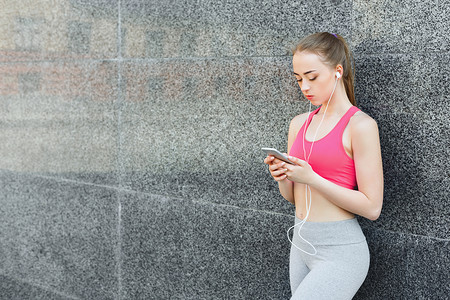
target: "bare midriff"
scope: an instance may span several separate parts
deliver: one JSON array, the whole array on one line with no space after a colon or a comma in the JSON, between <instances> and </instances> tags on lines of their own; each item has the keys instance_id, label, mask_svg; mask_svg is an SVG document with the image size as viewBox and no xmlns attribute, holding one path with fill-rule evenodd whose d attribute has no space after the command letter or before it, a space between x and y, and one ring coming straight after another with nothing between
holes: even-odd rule
<instances>
[{"instance_id":1,"label":"bare midriff","mask_svg":"<svg viewBox=\"0 0 450 300\"><path fill-rule=\"evenodd\" d=\"M311 192L311 204L310 211L308 216L307 221L316 222L322 222L339 221L353 218L354 214L339 207L328 200L318 193L316 189L310 188ZM296 215L298 218L303 219L305 218L307 213L306 206L306 201L305 184L298 183L294 183L294 195ZM309 200L309 193L308 198Z\"/></svg>"}]
</instances>

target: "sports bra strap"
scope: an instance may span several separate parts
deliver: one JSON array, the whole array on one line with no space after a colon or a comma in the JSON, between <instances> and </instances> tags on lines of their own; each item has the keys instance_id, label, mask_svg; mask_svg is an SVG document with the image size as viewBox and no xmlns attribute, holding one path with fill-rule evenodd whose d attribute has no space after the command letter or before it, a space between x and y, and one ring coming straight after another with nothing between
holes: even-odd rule
<instances>
[{"instance_id":1,"label":"sports bra strap","mask_svg":"<svg viewBox=\"0 0 450 300\"><path fill-rule=\"evenodd\" d=\"M337 134L342 135L342 134L346 127L351 117L358 111L360 111L360 109L355 106L351 106L347 111L341 118L328 135ZM310 124L314 115L318 113L321 107L320 107L310 113L307 120L300 129L298 133L298 134L303 133L304 129L305 126L309 127Z\"/></svg>"},{"instance_id":2,"label":"sports bra strap","mask_svg":"<svg viewBox=\"0 0 450 300\"><path fill-rule=\"evenodd\" d=\"M355 106L352 106L337 123L333 130L334 131L341 133L344 131L350 119L356 112L360 111L360 109Z\"/></svg>"}]
</instances>

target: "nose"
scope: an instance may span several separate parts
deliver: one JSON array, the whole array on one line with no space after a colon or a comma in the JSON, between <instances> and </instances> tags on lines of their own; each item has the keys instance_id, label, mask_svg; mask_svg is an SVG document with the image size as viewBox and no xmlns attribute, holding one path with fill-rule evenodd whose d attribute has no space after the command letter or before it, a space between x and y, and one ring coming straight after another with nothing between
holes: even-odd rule
<instances>
[{"instance_id":1,"label":"nose","mask_svg":"<svg viewBox=\"0 0 450 300\"><path fill-rule=\"evenodd\" d=\"M303 93L307 92L310 88L306 81L307 80L303 80L302 84L301 85L301 89Z\"/></svg>"}]
</instances>

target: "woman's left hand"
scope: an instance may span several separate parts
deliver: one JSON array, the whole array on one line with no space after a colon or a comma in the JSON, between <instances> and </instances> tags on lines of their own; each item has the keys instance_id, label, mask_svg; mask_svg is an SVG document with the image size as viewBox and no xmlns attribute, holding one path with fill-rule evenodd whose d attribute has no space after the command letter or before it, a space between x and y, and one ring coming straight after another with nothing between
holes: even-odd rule
<instances>
[{"instance_id":1,"label":"woman's left hand","mask_svg":"<svg viewBox=\"0 0 450 300\"><path fill-rule=\"evenodd\" d=\"M313 171L311 167L306 161L299 159L295 157L289 156L289 160L290 160L296 164L294 165L290 164L286 164L285 163L284 168L288 170L283 174L286 174L288 179L295 182L301 183L308 184L313 180L316 173Z\"/></svg>"}]
</instances>

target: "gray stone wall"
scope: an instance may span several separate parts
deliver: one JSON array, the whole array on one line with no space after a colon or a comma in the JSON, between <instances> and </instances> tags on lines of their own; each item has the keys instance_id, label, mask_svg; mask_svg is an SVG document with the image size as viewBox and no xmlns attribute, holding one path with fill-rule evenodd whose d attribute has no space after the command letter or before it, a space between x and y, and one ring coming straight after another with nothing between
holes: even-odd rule
<instances>
[{"instance_id":1,"label":"gray stone wall","mask_svg":"<svg viewBox=\"0 0 450 300\"><path fill-rule=\"evenodd\" d=\"M301 37L320 30L343 34L354 51L356 63L356 90L359 107L377 120L380 129L385 179L385 198L381 217L374 222L359 218L371 250L370 274L354 299L445 299L450 292L449 217L449 100L450 3L446 1L347 1L331 0L309 1L226 1L62 0L0 1L0 223L0 299L288 299L290 295L288 275L289 244L285 231L293 222L293 207L282 198L263 161L262 146L286 149L289 120L308 108L291 73L290 50Z\"/></svg>"}]
</instances>

